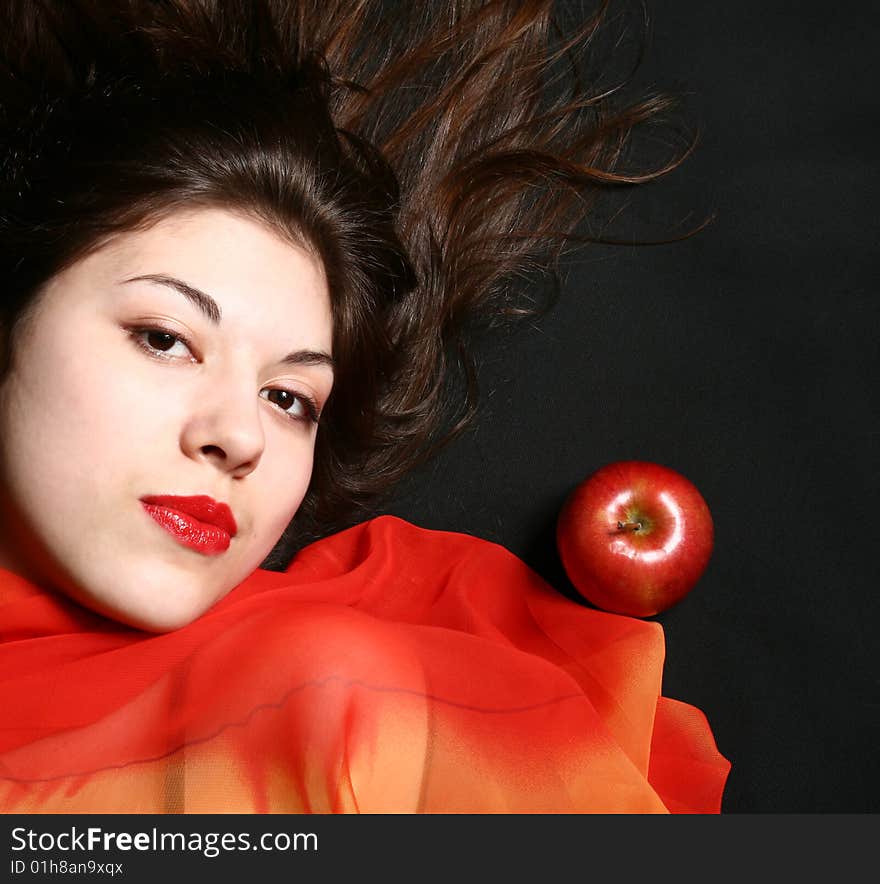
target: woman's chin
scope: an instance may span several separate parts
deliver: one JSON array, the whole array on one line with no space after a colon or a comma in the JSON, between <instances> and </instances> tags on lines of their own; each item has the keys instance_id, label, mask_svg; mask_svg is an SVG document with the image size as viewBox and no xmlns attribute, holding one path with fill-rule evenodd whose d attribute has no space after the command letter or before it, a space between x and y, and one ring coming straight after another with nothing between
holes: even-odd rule
<instances>
[{"instance_id":1,"label":"woman's chin","mask_svg":"<svg viewBox=\"0 0 880 884\"><path fill-rule=\"evenodd\" d=\"M178 610L151 610L143 611L126 608L116 609L94 610L106 617L127 626L146 632L161 634L172 632L187 626L199 618L210 606Z\"/></svg>"},{"instance_id":2,"label":"woman's chin","mask_svg":"<svg viewBox=\"0 0 880 884\"><path fill-rule=\"evenodd\" d=\"M232 586L218 583L216 575L179 573L177 569L153 564L143 568L132 567L113 575L105 574L98 579L75 581L62 588L63 592L79 604L104 617L137 629L154 633L166 633L185 627L200 617L229 592Z\"/></svg>"}]
</instances>

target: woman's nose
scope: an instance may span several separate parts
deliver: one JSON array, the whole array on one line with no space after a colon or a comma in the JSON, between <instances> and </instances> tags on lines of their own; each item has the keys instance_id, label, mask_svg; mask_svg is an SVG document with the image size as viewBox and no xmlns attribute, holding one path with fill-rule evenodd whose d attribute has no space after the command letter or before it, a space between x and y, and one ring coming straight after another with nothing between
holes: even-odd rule
<instances>
[{"instance_id":1,"label":"woman's nose","mask_svg":"<svg viewBox=\"0 0 880 884\"><path fill-rule=\"evenodd\" d=\"M180 447L184 454L193 459L210 462L219 469L238 478L248 475L257 467L265 446L265 438L261 420L259 396L251 389L236 392L227 387L220 393L212 393L201 397L181 432Z\"/></svg>"}]
</instances>

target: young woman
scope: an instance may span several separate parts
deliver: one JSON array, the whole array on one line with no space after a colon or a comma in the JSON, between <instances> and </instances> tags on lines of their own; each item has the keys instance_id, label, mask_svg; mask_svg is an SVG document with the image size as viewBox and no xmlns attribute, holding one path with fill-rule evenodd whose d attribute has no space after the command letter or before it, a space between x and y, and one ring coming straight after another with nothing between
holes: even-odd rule
<instances>
[{"instance_id":1,"label":"young woman","mask_svg":"<svg viewBox=\"0 0 880 884\"><path fill-rule=\"evenodd\" d=\"M718 811L728 768L699 709L660 697L663 638L661 626L589 610L567 601L503 549L468 536L426 531L391 517L368 518L372 501L466 422L474 407L464 332L474 317L517 312L510 282L555 255L604 189L658 177L680 157L642 174L620 168L632 131L665 109L660 98L622 104L579 54L601 44L606 4L572 32L556 21L550 1L407 4L389 16L372 3L130 1L113 3L4 2L0 272L4 281L0 399L0 806L6 812L608 812Z\"/></svg>"}]
</instances>

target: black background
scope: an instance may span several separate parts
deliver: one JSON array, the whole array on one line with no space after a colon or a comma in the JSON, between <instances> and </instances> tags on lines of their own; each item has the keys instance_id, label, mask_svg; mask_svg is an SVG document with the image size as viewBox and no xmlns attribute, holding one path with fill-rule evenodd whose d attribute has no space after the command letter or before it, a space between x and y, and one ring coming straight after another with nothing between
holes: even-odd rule
<instances>
[{"instance_id":1,"label":"black background","mask_svg":"<svg viewBox=\"0 0 880 884\"><path fill-rule=\"evenodd\" d=\"M481 411L475 427L401 487L387 510L426 527L467 532L508 546L565 594L573 592L555 554L554 521L567 493L589 473L611 461L637 459L659 462L684 474L701 490L714 516L716 541L709 567L688 597L657 617L667 636L664 694L703 708L732 767L722 808L727 813L857 813L878 811L880 727L877 669L878 431L877 183L878 179L877 7L869 2L808 3L672 1L652 4L653 26L647 61L636 80L684 94L688 119L703 132L696 154L662 184L637 190L616 231L668 231L668 222L715 214L712 226L685 243L637 248L588 247L565 263L562 299L544 319L480 346Z\"/></svg>"}]
</instances>

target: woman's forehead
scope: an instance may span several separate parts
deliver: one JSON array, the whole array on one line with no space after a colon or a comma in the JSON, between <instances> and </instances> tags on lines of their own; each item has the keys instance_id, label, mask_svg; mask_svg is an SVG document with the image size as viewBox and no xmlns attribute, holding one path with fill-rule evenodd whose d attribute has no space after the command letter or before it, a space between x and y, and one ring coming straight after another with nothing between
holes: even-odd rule
<instances>
[{"instance_id":1,"label":"woman's forehead","mask_svg":"<svg viewBox=\"0 0 880 884\"><path fill-rule=\"evenodd\" d=\"M58 282L90 289L95 283L114 297L182 298L216 324L226 319L240 323L249 317L280 330L298 326L319 339L313 345L329 348L332 323L326 277L322 264L312 252L277 233L267 225L243 215L219 209L205 209L171 214L145 229L120 234L60 276ZM288 321L295 314L297 322Z\"/></svg>"},{"instance_id":2,"label":"woman's forehead","mask_svg":"<svg viewBox=\"0 0 880 884\"><path fill-rule=\"evenodd\" d=\"M323 280L325 272L319 257L304 244L284 235L275 227L245 213L221 208L200 208L175 211L163 216L145 228L118 234L99 251L106 254L107 262L117 264L161 258L199 267L209 273L212 266L219 272L241 264L249 273L261 268L260 276L266 276L279 265L285 266L292 262L305 266L309 264L311 273Z\"/></svg>"}]
</instances>

